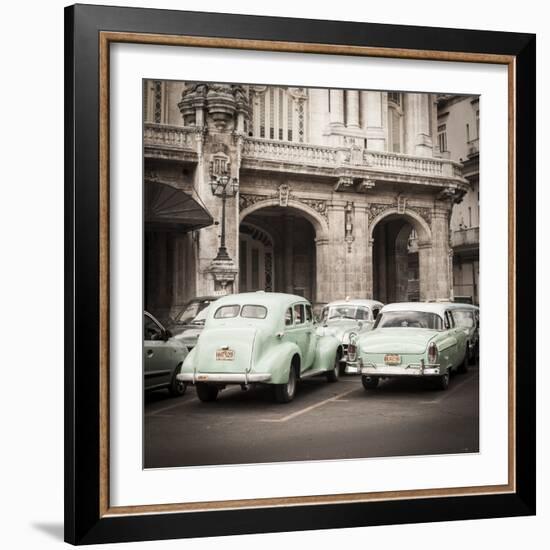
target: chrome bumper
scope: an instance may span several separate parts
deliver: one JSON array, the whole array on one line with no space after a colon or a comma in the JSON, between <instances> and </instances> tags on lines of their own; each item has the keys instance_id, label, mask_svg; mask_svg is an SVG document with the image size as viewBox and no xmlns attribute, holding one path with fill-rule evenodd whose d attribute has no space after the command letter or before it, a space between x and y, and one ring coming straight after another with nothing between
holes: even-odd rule
<instances>
[{"instance_id":1,"label":"chrome bumper","mask_svg":"<svg viewBox=\"0 0 550 550\"><path fill-rule=\"evenodd\" d=\"M180 373L176 376L177 380L194 384L197 382L235 384L245 384L267 382L271 379L271 374L267 373L210 373L194 372L192 373Z\"/></svg>"},{"instance_id":2,"label":"chrome bumper","mask_svg":"<svg viewBox=\"0 0 550 550\"><path fill-rule=\"evenodd\" d=\"M345 372L351 374L359 374L369 376L440 376L440 364L435 364L413 363L406 365L377 365L373 363L364 363L361 362L347 363Z\"/></svg>"}]
</instances>

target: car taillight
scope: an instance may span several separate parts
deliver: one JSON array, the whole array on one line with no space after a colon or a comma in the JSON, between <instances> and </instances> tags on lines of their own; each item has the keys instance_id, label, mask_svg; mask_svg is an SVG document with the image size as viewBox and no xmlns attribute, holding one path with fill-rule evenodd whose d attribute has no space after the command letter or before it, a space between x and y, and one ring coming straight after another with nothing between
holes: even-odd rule
<instances>
[{"instance_id":1,"label":"car taillight","mask_svg":"<svg viewBox=\"0 0 550 550\"><path fill-rule=\"evenodd\" d=\"M436 345L433 341L429 344L428 351L428 363L433 364L437 363L438 357L438 350Z\"/></svg>"},{"instance_id":2,"label":"car taillight","mask_svg":"<svg viewBox=\"0 0 550 550\"><path fill-rule=\"evenodd\" d=\"M355 333L351 333L349 337L349 343L347 349L347 360L351 362L355 362L357 358L357 338Z\"/></svg>"}]
</instances>

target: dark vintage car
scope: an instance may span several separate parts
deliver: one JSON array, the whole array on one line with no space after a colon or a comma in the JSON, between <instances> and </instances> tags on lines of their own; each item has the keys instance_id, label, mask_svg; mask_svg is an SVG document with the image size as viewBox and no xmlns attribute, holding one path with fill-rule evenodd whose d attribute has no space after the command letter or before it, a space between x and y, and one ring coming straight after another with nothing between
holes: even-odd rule
<instances>
[{"instance_id":1,"label":"dark vintage car","mask_svg":"<svg viewBox=\"0 0 550 550\"><path fill-rule=\"evenodd\" d=\"M182 364L188 353L187 347L171 336L171 332L165 328L157 319L148 312L144 312L143 322L144 331L143 335L144 341L144 391L167 389L174 396L180 396L185 393L187 384L177 379L176 376Z\"/></svg>"},{"instance_id":2,"label":"dark vintage car","mask_svg":"<svg viewBox=\"0 0 550 550\"><path fill-rule=\"evenodd\" d=\"M190 328L196 328L196 324L192 323L200 313L211 303L219 298L219 296L199 296L190 300L181 307L177 308L172 314L170 319L165 322L166 325L175 337Z\"/></svg>"},{"instance_id":3,"label":"dark vintage car","mask_svg":"<svg viewBox=\"0 0 550 550\"><path fill-rule=\"evenodd\" d=\"M190 352L196 345L199 337L204 328L210 305L202 309L188 325L180 332L175 335L174 338L183 343Z\"/></svg>"}]
</instances>

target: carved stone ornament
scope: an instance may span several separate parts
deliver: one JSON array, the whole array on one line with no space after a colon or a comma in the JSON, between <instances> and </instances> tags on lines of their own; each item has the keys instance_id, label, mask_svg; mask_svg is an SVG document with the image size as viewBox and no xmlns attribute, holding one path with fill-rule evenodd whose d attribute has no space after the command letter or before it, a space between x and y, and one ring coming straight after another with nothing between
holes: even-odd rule
<instances>
[{"instance_id":1,"label":"carved stone ornament","mask_svg":"<svg viewBox=\"0 0 550 550\"><path fill-rule=\"evenodd\" d=\"M283 184L279 186L279 205L282 207L287 207L288 205L288 201L290 194L290 186L287 184Z\"/></svg>"},{"instance_id":2,"label":"carved stone ornament","mask_svg":"<svg viewBox=\"0 0 550 550\"><path fill-rule=\"evenodd\" d=\"M239 206L240 212L255 204L268 201L277 200L281 205L280 196L280 187L279 192L274 194L265 195L242 193L239 194ZM314 210L324 218L328 223L328 216L327 201L320 199L310 199L294 196L289 190L288 196L286 200L286 206L288 206L288 201L290 199L308 206Z\"/></svg>"}]
</instances>

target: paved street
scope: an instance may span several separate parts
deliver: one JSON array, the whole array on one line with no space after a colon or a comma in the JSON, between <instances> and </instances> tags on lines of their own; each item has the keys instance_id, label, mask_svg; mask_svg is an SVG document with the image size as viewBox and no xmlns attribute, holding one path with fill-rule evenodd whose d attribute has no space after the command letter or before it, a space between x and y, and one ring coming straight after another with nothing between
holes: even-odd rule
<instances>
[{"instance_id":1,"label":"paved street","mask_svg":"<svg viewBox=\"0 0 550 550\"><path fill-rule=\"evenodd\" d=\"M300 385L295 400L286 406L273 402L270 388L257 388L244 392L238 387L232 387L220 392L217 402L203 403L198 400L193 387L189 387L184 397L172 398L165 392L156 392L145 396L144 448L144 464L145 468L202 465L269 462L477 452L479 445L478 367L470 367L469 373L453 375L448 391L435 391L418 380L390 380L382 382L377 390L364 391L359 377L346 376L331 385L322 378L305 380Z\"/></svg>"}]
</instances>

